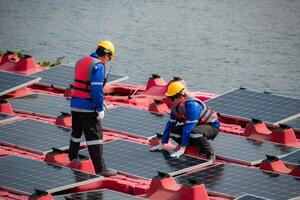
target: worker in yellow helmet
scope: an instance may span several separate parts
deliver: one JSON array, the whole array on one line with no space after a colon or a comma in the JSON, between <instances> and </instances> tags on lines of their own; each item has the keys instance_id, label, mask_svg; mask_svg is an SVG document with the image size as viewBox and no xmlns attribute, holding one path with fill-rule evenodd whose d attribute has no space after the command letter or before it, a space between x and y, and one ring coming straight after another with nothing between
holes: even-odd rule
<instances>
[{"instance_id":1,"label":"worker in yellow helmet","mask_svg":"<svg viewBox=\"0 0 300 200\"><path fill-rule=\"evenodd\" d=\"M209 141L207 140L213 139L218 135L220 124L216 114L203 102L190 96L188 96L182 83L178 81L174 81L169 84L167 91L165 94L172 103L170 118L165 127L161 141L161 144L158 145L151 148L150 151L161 150L164 148L164 144L168 143L170 137L176 141L180 145L180 149L172 154L171 153L171 157L178 157L184 154L186 146L197 146L200 154L202 153L205 154L208 160L215 160L215 153Z\"/></svg>"},{"instance_id":2,"label":"worker in yellow helmet","mask_svg":"<svg viewBox=\"0 0 300 200\"><path fill-rule=\"evenodd\" d=\"M115 50L114 46L111 42L106 40L99 43L95 52L88 56L84 57L78 61L75 67L74 80L72 91L71 105L72 119L72 131L68 155L70 160L77 159L80 145L80 140L83 132L85 135L86 141L91 159L96 173L103 176L112 176L117 174L117 172L106 167L104 162L103 153L103 135L101 122L104 117L104 98L103 89L105 82L105 65L115 57Z\"/></svg>"}]
</instances>

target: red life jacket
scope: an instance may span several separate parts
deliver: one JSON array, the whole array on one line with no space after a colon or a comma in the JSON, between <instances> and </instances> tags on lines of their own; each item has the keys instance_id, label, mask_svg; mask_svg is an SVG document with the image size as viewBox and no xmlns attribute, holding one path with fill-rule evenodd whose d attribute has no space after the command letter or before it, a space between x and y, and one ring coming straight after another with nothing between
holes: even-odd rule
<instances>
[{"instance_id":1,"label":"red life jacket","mask_svg":"<svg viewBox=\"0 0 300 200\"><path fill-rule=\"evenodd\" d=\"M186 121L185 112L186 114L185 104L188 100L189 101L193 100L198 102L203 108L199 119L197 124L210 124L218 120L217 114L209 107L203 102L200 100L195 98L189 97L187 97L177 106L174 108L172 110L177 120L177 121L185 123Z\"/></svg>"},{"instance_id":2,"label":"red life jacket","mask_svg":"<svg viewBox=\"0 0 300 200\"><path fill-rule=\"evenodd\" d=\"M90 56L86 56L77 62L75 67L74 80L72 91L72 97L76 97L88 99L91 99L90 91L91 85L91 77L93 68L99 63L101 63L101 61L97 59Z\"/></svg>"}]
</instances>

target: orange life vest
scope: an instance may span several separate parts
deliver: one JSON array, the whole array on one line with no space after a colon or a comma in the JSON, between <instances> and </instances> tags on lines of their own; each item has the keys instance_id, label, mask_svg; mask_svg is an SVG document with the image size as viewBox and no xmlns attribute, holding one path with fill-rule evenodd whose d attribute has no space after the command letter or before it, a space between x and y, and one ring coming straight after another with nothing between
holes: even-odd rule
<instances>
[{"instance_id":1,"label":"orange life vest","mask_svg":"<svg viewBox=\"0 0 300 200\"><path fill-rule=\"evenodd\" d=\"M185 103L192 100L197 101L203 108L199 119L197 124L210 124L218 120L217 114L209 107L203 102L200 100L195 98L189 97L187 97L177 106L174 108L172 110L177 120L177 121L185 123L186 119L185 115L186 111L185 107Z\"/></svg>"},{"instance_id":2,"label":"orange life vest","mask_svg":"<svg viewBox=\"0 0 300 200\"><path fill-rule=\"evenodd\" d=\"M88 99L91 99L90 91L91 85L91 77L93 68L99 63L101 63L101 61L97 59L90 56L86 56L80 60L76 63L75 70L74 81L72 91L72 97L76 97Z\"/></svg>"}]
</instances>

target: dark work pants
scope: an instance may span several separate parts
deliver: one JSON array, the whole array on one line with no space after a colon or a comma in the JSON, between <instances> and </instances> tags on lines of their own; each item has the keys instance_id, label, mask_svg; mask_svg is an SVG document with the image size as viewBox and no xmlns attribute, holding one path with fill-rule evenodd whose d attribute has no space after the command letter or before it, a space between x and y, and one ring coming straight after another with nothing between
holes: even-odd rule
<instances>
[{"instance_id":1,"label":"dark work pants","mask_svg":"<svg viewBox=\"0 0 300 200\"><path fill-rule=\"evenodd\" d=\"M83 112L76 112L72 111L72 130L68 156L70 160L78 158L78 154L80 146L80 142L79 141L83 132L88 146L88 150L94 167L96 173L105 171L105 167L103 155L103 135L101 123L97 119L98 113L96 112L87 113Z\"/></svg>"},{"instance_id":2,"label":"dark work pants","mask_svg":"<svg viewBox=\"0 0 300 200\"><path fill-rule=\"evenodd\" d=\"M206 154L212 151L214 149L213 148L208 140L212 140L218 135L219 131L219 130L212 125L197 125L197 126L193 128L190 134L189 142L189 146L197 146L200 154L202 153ZM177 137L171 136L169 136L179 144L181 143L182 137L182 130L184 125L179 125L175 127L170 131L170 134L174 133Z\"/></svg>"}]
</instances>

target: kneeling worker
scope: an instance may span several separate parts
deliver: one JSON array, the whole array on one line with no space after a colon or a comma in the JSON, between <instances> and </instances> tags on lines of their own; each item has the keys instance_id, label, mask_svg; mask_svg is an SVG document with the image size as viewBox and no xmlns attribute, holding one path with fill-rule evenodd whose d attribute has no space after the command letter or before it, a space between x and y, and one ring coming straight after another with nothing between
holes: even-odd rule
<instances>
[{"instance_id":1,"label":"kneeling worker","mask_svg":"<svg viewBox=\"0 0 300 200\"><path fill-rule=\"evenodd\" d=\"M170 137L176 141L180 145L180 149L172 154L171 153L171 157L178 157L184 154L186 146L197 146L200 154L202 153L205 154L208 160L215 160L215 154L213 148L208 140L212 140L218 135L220 124L216 114L202 101L189 96L186 94L184 86L180 82L176 81L171 83L168 87L167 91L165 94L172 103L171 108L170 118L165 127L161 141L161 144L158 145L151 148L150 151L161 150L165 147L162 146L168 142Z\"/></svg>"}]
</instances>

